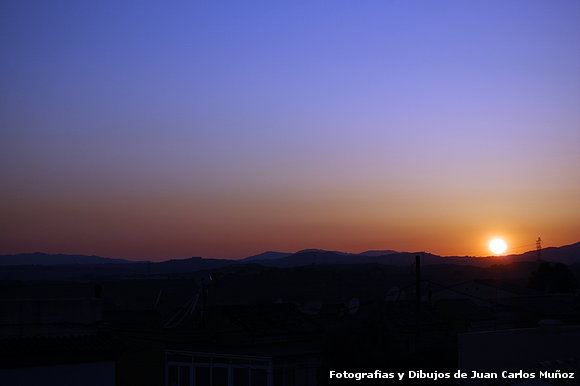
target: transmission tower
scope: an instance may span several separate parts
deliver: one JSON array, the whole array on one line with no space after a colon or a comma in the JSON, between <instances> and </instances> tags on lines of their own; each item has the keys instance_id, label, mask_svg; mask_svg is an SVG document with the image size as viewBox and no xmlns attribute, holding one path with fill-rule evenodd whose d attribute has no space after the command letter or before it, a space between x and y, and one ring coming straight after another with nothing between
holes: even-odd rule
<instances>
[{"instance_id":1,"label":"transmission tower","mask_svg":"<svg viewBox=\"0 0 580 386\"><path fill-rule=\"evenodd\" d=\"M541 243L541 239L539 236L536 242L537 261L540 262L541 262L542 258L541 248L542 250Z\"/></svg>"}]
</instances>

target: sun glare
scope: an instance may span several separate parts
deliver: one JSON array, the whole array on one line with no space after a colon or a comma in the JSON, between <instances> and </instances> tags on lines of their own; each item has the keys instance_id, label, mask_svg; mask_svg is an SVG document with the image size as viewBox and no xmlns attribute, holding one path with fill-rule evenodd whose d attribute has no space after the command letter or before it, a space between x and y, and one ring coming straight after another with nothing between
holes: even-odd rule
<instances>
[{"instance_id":1,"label":"sun glare","mask_svg":"<svg viewBox=\"0 0 580 386\"><path fill-rule=\"evenodd\" d=\"M504 253L507 249L507 244L503 239L499 238L493 238L489 243L489 249L492 253L496 255L500 255Z\"/></svg>"}]
</instances>

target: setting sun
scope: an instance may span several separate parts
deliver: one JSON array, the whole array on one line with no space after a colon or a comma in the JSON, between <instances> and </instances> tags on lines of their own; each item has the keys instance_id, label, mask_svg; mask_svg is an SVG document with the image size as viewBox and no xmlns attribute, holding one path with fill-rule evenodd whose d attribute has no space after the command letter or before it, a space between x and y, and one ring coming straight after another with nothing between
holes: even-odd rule
<instances>
[{"instance_id":1,"label":"setting sun","mask_svg":"<svg viewBox=\"0 0 580 386\"><path fill-rule=\"evenodd\" d=\"M507 249L507 244L503 239L499 238L493 238L489 243L489 250L496 255L500 255L504 253Z\"/></svg>"}]
</instances>

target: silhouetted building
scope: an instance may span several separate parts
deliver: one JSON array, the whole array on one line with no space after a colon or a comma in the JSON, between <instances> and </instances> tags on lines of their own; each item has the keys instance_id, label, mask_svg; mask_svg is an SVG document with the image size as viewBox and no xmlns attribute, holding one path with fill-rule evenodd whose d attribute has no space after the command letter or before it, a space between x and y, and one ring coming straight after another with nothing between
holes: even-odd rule
<instances>
[{"instance_id":1,"label":"silhouetted building","mask_svg":"<svg viewBox=\"0 0 580 386\"><path fill-rule=\"evenodd\" d=\"M116 369L116 359L119 353L120 346L115 340L98 332L98 324L102 319L101 299L96 298L92 286L70 284L66 285L31 285L24 287L3 288L0 300L0 385L28 386L65 385L102 386L115 385Z\"/></svg>"},{"instance_id":2,"label":"silhouetted building","mask_svg":"<svg viewBox=\"0 0 580 386\"><path fill-rule=\"evenodd\" d=\"M459 360L459 368L470 373L474 370L480 372L486 372L517 371L534 372L538 381L540 371L547 372L574 372L577 377L580 372L580 326L559 326L557 321L543 321L541 327L533 328L470 333L460 334L458 342ZM465 385L489 384L490 380L479 380L467 379L460 383ZM496 384L509 385L525 381L525 379L499 379L495 380L504 382ZM561 379L539 379L546 384L560 384ZM578 379L573 379L571 384L578 384Z\"/></svg>"}]
</instances>

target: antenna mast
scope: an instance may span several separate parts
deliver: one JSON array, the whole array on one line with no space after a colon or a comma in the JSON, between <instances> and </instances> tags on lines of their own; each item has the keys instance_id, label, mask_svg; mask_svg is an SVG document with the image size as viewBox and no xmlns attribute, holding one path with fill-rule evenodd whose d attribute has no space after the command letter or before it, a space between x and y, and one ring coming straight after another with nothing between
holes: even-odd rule
<instances>
[{"instance_id":1,"label":"antenna mast","mask_svg":"<svg viewBox=\"0 0 580 386\"><path fill-rule=\"evenodd\" d=\"M539 236L536 242L537 261L540 262L541 262L542 258L541 248L542 250L541 243L541 239Z\"/></svg>"}]
</instances>

